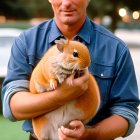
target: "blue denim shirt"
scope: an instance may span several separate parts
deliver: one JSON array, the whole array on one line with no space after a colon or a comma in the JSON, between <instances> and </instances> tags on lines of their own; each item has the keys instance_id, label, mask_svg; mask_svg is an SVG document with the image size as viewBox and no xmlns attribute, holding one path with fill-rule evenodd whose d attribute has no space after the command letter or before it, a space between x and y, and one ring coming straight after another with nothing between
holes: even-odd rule
<instances>
[{"instance_id":1,"label":"blue denim shirt","mask_svg":"<svg viewBox=\"0 0 140 140\"><path fill-rule=\"evenodd\" d=\"M88 125L92 125L114 114L122 116L128 120L129 124L129 128L127 133L125 136L129 135L133 132L136 123L138 119L138 108L139 102L138 91L135 73L133 64L128 47L121 40L116 37L110 32L102 27L94 23L89 19L87 17L83 26L76 36L74 36L73 40L79 40L87 46L90 52L91 64L89 70L95 77L99 86L100 91L101 95L101 103L100 108L96 116L88 122ZM54 19L44 22L39 25L27 30L20 35L15 41L12 47L10 61L9 59L8 70L7 75L3 83L2 91L3 111L4 116L12 121L16 121L10 110L9 102L12 95L18 91L28 91L29 79L33 69L46 51L53 45L55 40L65 36L63 35L57 27ZM26 120L23 125L23 129L26 131L32 131L32 126L30 120Z\"/></svg>"}]
</instances>

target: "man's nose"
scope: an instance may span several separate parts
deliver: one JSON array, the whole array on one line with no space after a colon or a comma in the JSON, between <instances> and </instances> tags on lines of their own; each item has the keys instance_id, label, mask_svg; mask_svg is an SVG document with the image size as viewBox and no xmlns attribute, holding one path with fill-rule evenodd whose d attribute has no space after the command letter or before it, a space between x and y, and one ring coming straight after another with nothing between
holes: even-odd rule
<instances>
[{"instance_id":1,"label":"man's nose","mask_svg":"<svg viewBox=\"0 0 140 140\"><path fill-rule=\"evenodd\" d=\"M63 5L67 7L69 7L71 4L71 0L61 0Z\"/></svg>"}]
</instances>

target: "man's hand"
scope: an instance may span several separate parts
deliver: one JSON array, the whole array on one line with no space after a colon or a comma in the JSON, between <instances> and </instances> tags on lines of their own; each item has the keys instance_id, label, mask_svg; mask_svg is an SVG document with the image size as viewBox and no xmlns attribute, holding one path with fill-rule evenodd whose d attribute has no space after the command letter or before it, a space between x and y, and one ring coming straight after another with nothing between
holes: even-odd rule
<instances>
[{"instance_id":1,"label":"man's hand","mask_svg":"<svg viewBox=\"0 0 140 140\"><path fill-rule=\"evenodd\" d=\"M88 88L89 73L87 70L82 76L75 79L74 80L74 75L69 76L55 91L56 91L55 96L54 100L55 98L57 102L59 101L61 105L62 105L68 102L69 101L73 100L82 95Z\"/></svg>"},{"instance_id":2,"label":"man's hand","mask_svg":"<svg viewBox=\"0 0 140 140\"><path fill-rule=\"evenodd\" d=\"M86 133L86 128L85 128L83 123L82 122L78 120L73 120L75 121L71 121L69 125L70 127L71 128L66 128L63 126L61 126L58 130L58 132L59 140L84 140L84 139L86 140L86 135L85 137Z\"/></svg>"}]
</instances>

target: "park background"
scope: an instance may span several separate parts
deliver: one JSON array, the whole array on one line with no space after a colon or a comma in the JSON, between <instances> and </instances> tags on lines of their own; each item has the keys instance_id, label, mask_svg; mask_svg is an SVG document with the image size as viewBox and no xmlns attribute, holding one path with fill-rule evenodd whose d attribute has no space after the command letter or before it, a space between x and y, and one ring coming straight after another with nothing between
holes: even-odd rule
<instances>
[{"instance_id":1,"label":"park background","mask_svg":"<svg viewBox=\"0 0 140 140\"><path fill-rule=\"evenodd\" d=\"M114 33L123 40L127 43L130 50L136 71L136 74L138 82L138 86L140 89L140 1L138 0L101 0L99 1L91 0L87 10L88 16L95 22L100 25L104 26ZM16 28L21 29L23 30L31 27L36 25L45 20L47 20L53 17L53 14L50 3L46 0L0 0L0 28ZM23 140L28 139L28 133L22 131L22 121L16 122L11 122L3 117L2 115L2 111L1 100L0 101L0 140ZM127 140L140 140L140 133L139 135L140 128L140 122L138 121L136 128L134 132L130 137L126 138L123 139ZM1 85L4 77L0 77L0 91L1 89ZM121 140L122 138L117 139Z\"/></svg>"}]
</instances>

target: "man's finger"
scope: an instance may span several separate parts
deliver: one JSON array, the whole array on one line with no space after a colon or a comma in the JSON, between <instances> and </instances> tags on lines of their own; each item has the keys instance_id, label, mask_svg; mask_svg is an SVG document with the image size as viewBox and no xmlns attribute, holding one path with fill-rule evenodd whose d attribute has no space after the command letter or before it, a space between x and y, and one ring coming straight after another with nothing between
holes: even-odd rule
<instances>
[{"instance_id":1,"label":"man's finger","mask_svg":"<svg viewBox=\"0 0 140 140\"><path fill-rule=\"evenodd\" d=\"M69 137L75 137L76 139L77 135L76 129L70 129L63 127L65 126L60 126L62 127L60 128L64 135L68 136Z\"/></svg>"},{"instance_id":2,"label":"man's finger","mask_svg":"<svg viewBox=\"0 0 140 140\"><path fill-rule=\"evenodd\" d=\"M73 80L73 84L78 85L80 85L88 81L89 77L89 72L88 71L84 71L86 72L80 77Z\"/></svg>"},{"instance_id":3,"label":"man's finger","mask_svg":"<svg viewBox=\"0 0 140 140\"><path fill-rule=\"evenodd\" d=\"M73 138L72 137L65 134L64 133L62 130L64 128L59 128L58 131L59 140L75 140L77 139Z\"/></svg>"}]
</instances>

